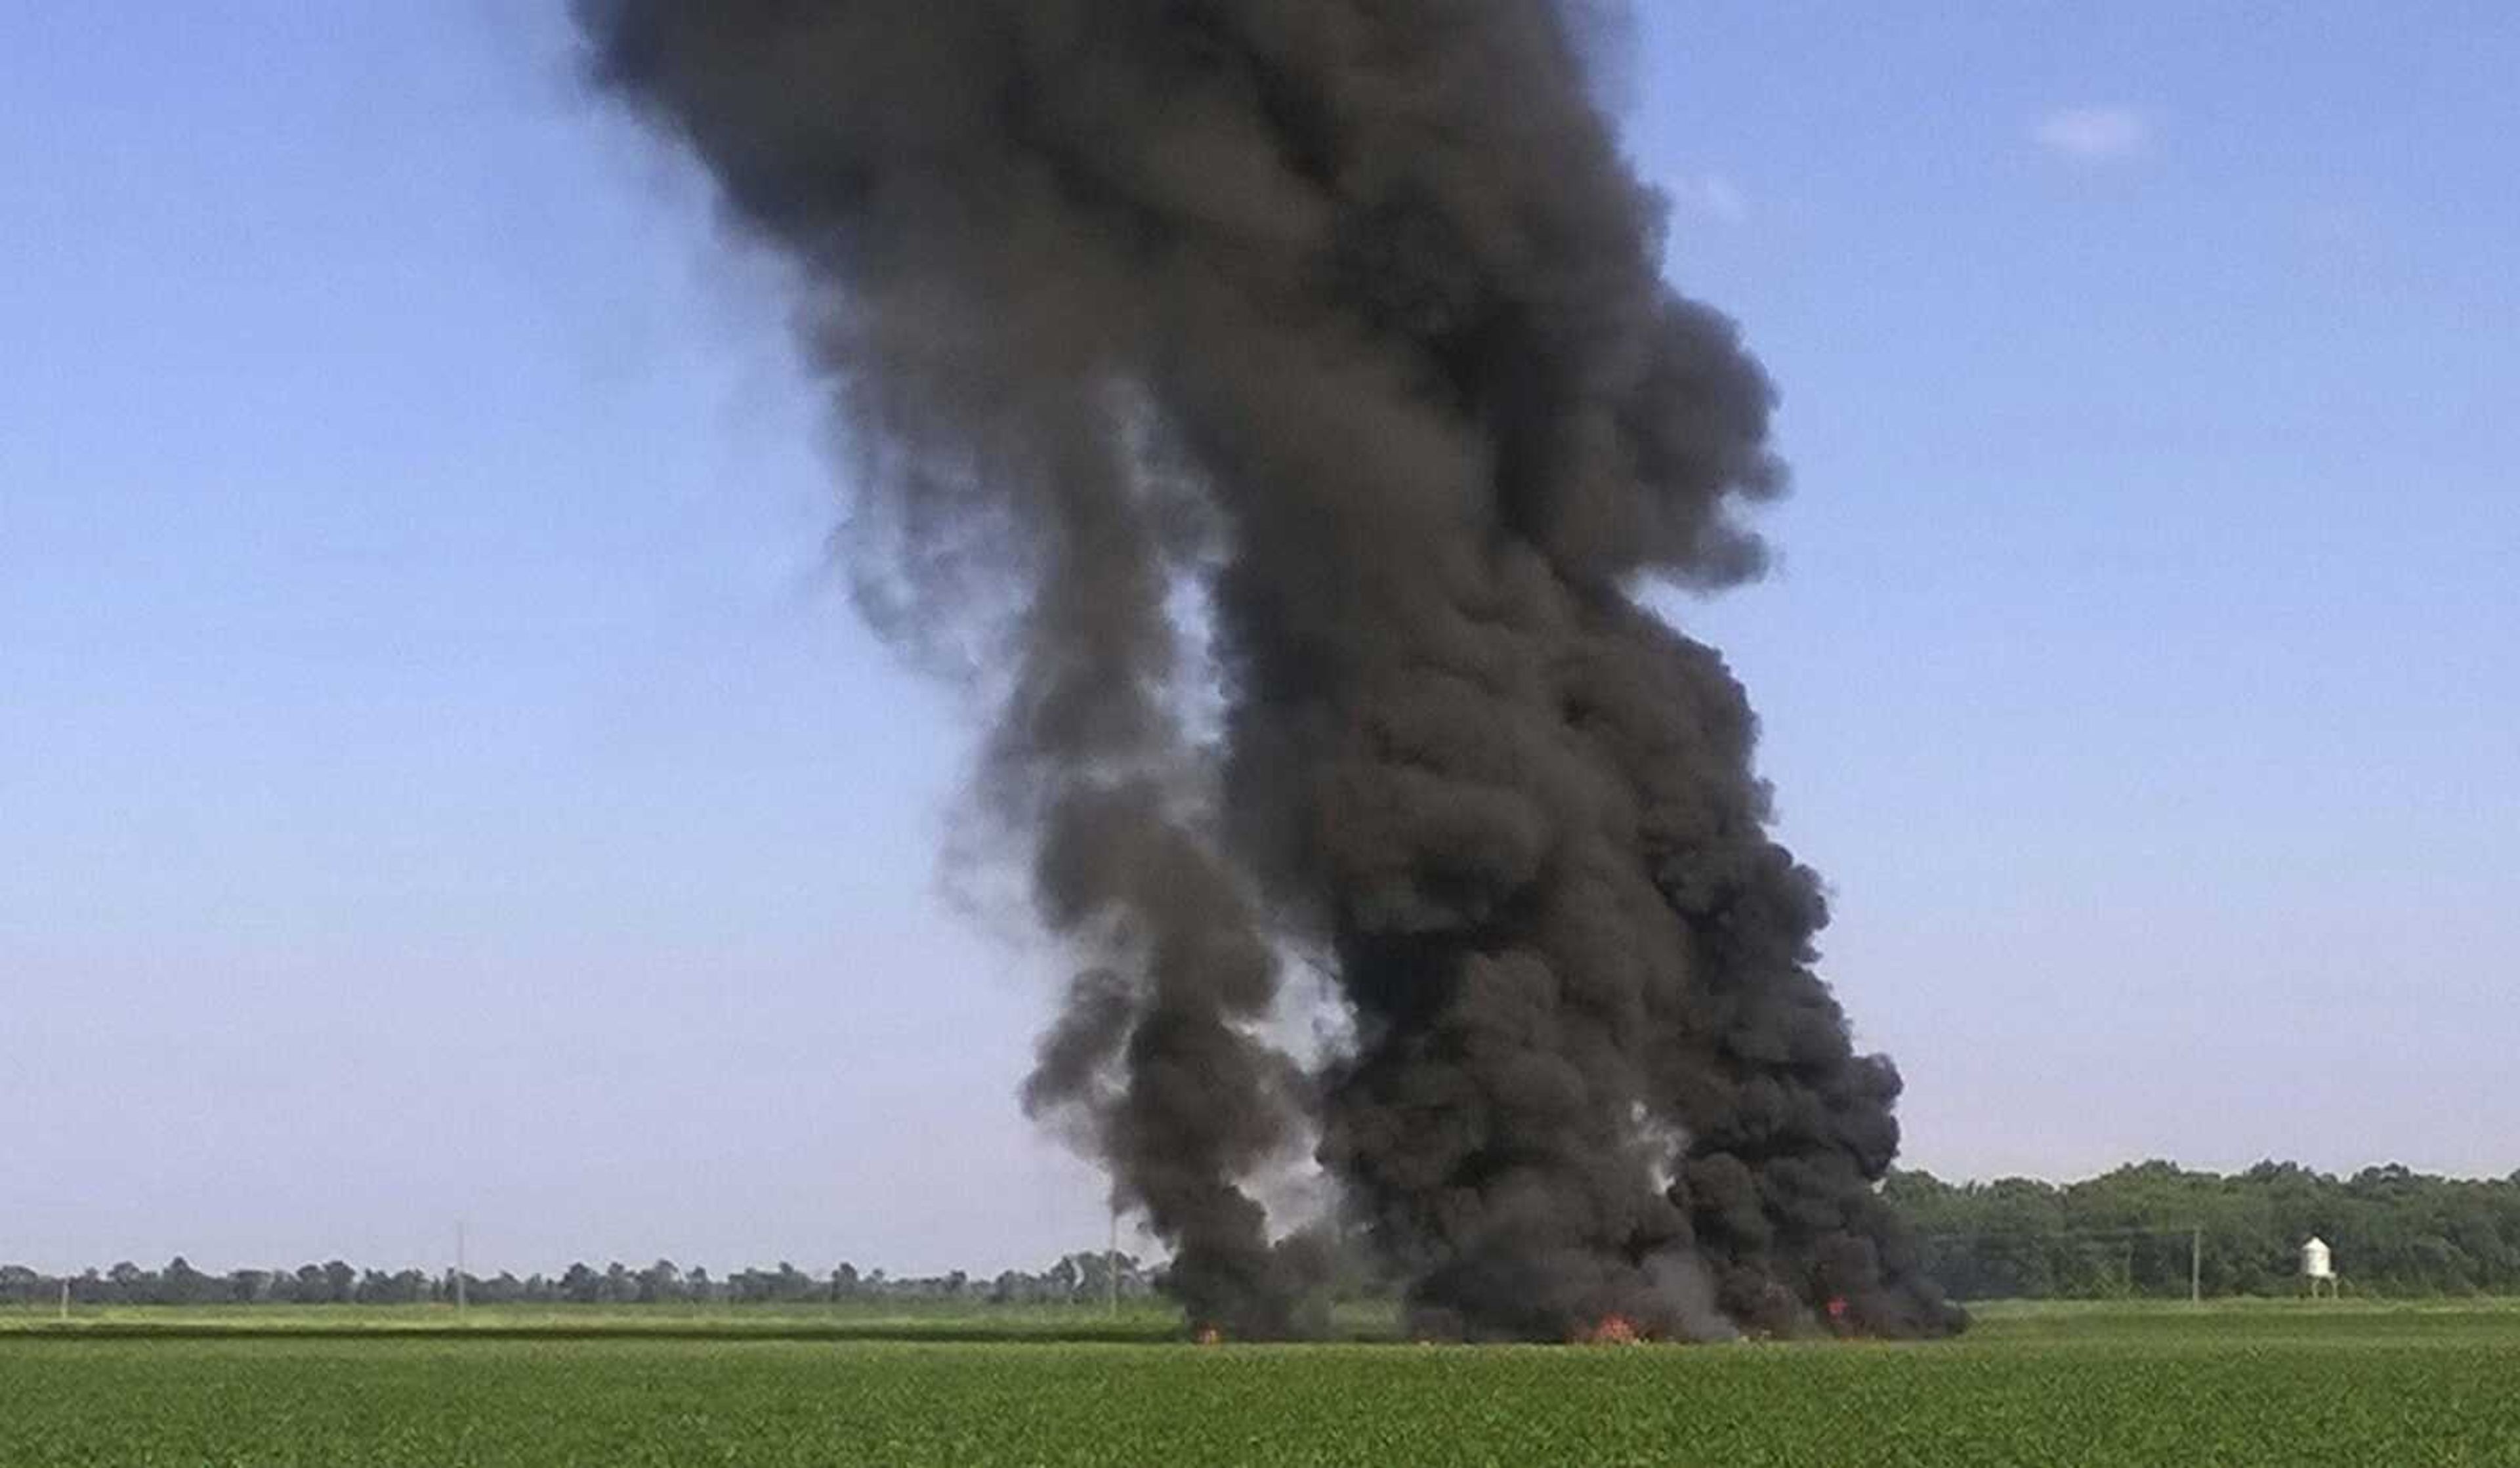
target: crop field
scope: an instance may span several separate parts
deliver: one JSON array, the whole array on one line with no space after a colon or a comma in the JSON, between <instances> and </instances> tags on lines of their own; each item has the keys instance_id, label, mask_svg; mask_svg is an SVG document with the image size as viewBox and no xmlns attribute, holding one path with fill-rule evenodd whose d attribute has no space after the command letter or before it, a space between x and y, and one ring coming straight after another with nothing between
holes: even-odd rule
<instances>
[{"instance_id":1,"label":"crop field","mask_svg":"<svg viewBox=\"0 0 2520 1468\"><path fill-rule=\"evenodd\" d=\"M431 1327L429 1316L313 1312L240 1328L131 1316L69 1326L0 1323L0 1463L15 1468L144 1463L168 1468L619 1465L932 1465L1837 1464L2520 1464L2520 1311L2495 1306L2272 1306L1996 1308L1963 1341L1918 1346L1826 1343L1683 1348L1454 1347L1384 1341L1304 1346L1191 1346L1127 1338L1157 1325L1154 1316L1126 1317L1103 1339L1030 1321L986 1340L967 1316L913 1317L873 1329L865 1317L477 1316L463 1332Z\"/></svg>"}]
</instances>

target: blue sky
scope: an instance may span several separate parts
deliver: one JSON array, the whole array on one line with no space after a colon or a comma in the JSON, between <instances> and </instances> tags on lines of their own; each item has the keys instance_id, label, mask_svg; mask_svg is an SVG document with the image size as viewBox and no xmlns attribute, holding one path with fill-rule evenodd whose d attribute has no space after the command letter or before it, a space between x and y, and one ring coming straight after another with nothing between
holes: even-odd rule
<instances>
[{"instance_id":1,"label":"blue sky","mask_svg":"<svg viewBox=\"0 0 2520 1468\"><path fill-rule=\"evenodd\" d=\"M578 1256L928 1268L1033 1263L1101 1234L1098 1181L1021 1121L1012 1098L1056 966L954 910L935 866L966 743L955 710L858 627L824 559L836 507L821 410L793 372L771 281L715 248L703 191L573 93L557 16L524 6L315 7L252 0L218 8L14 6L0 21L0 1260L432 1261L462 1216L483 1261L544 1268ZM2520 1094L2501 1082L2520 1024L2520 661L2519 298L2510 96L2520 25L2503 7L1881 8L1650 5L1618 91L1639 165L1673 195L1673 278L1736 315L1780 383L1797 496L1766 517L1784 563L1765 585L1665 610L1732 654L1764 713L1786 836L1837 888L1826 962L1866 1041L1902 1060L1911 1163L1957 1175L2078 1174L2150 1154L2226 1167L2272 1155L2499 1174L2520 1166Z\"/></svg>"}]
</instances>

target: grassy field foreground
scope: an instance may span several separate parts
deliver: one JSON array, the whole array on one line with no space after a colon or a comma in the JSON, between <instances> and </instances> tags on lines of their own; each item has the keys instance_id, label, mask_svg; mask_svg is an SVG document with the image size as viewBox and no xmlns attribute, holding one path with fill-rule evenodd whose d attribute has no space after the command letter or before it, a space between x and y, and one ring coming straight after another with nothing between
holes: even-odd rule
<instances>
[{"instance_id":1,"label":"grassy field foreground","mask_svg":"<svg viewBox=\"0 0 2520 1468\"><path fill-rule=\"evenodd\" d=\"M1465 1348L1380 1344L1192 1347L1100 1341L937 1341L716 1337L697 1319L680 1334L298 1335L282 1327L227 1336L0 1331L0 1462L15 1468L129 1464L323 1468L679 1464L2520 1464L2520 1312L2500 1308L1995 1309L1967 1340L1932 1346L1821 1344L1686 1348Z\"/></svg>"}]
</instances>

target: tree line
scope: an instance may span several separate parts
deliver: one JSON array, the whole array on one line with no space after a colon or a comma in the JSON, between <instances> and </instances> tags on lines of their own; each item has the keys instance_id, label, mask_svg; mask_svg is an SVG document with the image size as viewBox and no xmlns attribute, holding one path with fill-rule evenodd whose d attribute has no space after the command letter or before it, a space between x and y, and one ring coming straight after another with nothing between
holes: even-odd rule
<instances>
[{"instance_id":1,"label":"tree line","mask_svg":"<svg viewBox=\"0 0 2520 1468\"><path fill-rule=\"evenodd\" d=\"M1948 1182L1922 1171L1893 1171L1882 1190L1907 1218L1931 1274L1958 1299L2183 1297L2190 1287L2191 1238L2198 1285L2209 1296L2283 1295L2299 1290L2299 1245L2314 1234L2328 1242L2346 1292L2392 1296L2520 1294L2520 1173L2496 1180L2444 1178L2390 1164L2340 1177L2272 1160L2228 1176L2153 1160L2066 1184L2020 1177L1985 1182ZM863 1301L1019 1304L1102 1302L1115 1286L1110 1265L1100 1250L1069 1253L1040 1271L897 1276L845 1264L818 1274L786 1263L720 1275L660 1261L643 1268L574 1264L557 1275L465 1274L464 1298L480 1305L825 1305ZM17 1266L0 1267L0 1305L54 1306L66 1284L75 1306L419 1305L454 1301L454 1271L358 1269L338 1260L295 1268L205 1273L178 1258L154 1270L129 1263L63 1277ZM1136 1301L1162 1289L1161 1268L1125 1253L1117 1257L1116 1293ZM1367 1265L1342 1255L1341 1298L1380 1294Z\"/></svg>"},{"instance_id":2,"label":"tree line","mask_svg":"<svg viewBox=\"0 0 2520 1468\"><path fill-rule=\"evenodd\" d=\"M962 1270L931 1276L890 1276L880 1268L863 1273L851 1263L815 1274L784 1262L772 1268L744 1268L718 1277L702 1267L685 1270L665 1260L635 1269L616 1262L601 1268L578 1262L557 1275L463 1274L463 1299L479 1305L804 1305L860 1302L1087 1303L1147 1297L1156 1288L1156 1273L1134 1255L1078 1251L1038 1271L1010 1270L978 1279ZM417 1305L455 1302L458 1280L454 1270L358 1268L338 1260L288 1268L241 1268L216 1274L198 1269L180 1256L155 1270L128 1262L70 1275L49 1274L22 1266L0 1266L0 1305L56 1306L66 1288L76 1306Z\"/></svg>"},{"instance_id":3,"label":"tree line","mask_svg":"<svg viewBox=\"0 0 2520 1468\"><path fill-rule=\"evenodd\" d=\"M1895 1172L1883 1189L1908 1219L1931 1271L1957 1299L2186 1296L2194 1243L2197 1283L2210 1296L2274 1296L2299 1291L2299 1246L2314 1235L2329 1243L2345 1291L2393 1297L2520 1293L2520 1174L2489 1180L2424 1175L2393 1163L2340 1177L2272 1160L2229 1176L2151 1160L2065 1185L2025 1178L1953 1184L1923 1172Z\"/></svg>"}]
</instances>

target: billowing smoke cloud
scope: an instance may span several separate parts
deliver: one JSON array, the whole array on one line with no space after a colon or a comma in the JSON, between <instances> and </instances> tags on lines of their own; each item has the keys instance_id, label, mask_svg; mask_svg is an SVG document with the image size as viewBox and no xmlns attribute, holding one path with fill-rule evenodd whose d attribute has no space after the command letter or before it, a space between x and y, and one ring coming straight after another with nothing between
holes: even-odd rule
<instances>
[{"instance_id":1,"label":"billowing smoke cloud","mask_svg":"<svg viewBox=\"0 0 2520 1468\"><path fill-rule=\"evenodd\" d=\"M1251 1179L1310 1143L1343 1188L1350 1219L1406 1284L1420 1329L1550 1339L1615 1312L1672 1334L1842 1322L1893 1333L1944 1329L1947 1312L1873 1189L1896 1150L1894 1068L1852 1050L1841 1009L1811 968L1825 912L1818 879L1769 837L1751 710L1721 660L1639 604L1649 582L1715 588L1758 574L1765 554L1734 514L1785 483L1766 439L1773 390L1727 320L1660 281L1661 208L1620 157L1583 67L1587 0L578 0L598 77L712 173L735 224L792 263L808 352L851 428L860 569L882 626L928 648L960 641L995 712L977 794L1029 867L1034 906L1083 968L1023 1094L1108 1161L1116 1196L1175 1248L1175 1283L1195 1321L1261 1335L1303 1328L1304 1251L1273 1244ZM1329 972L1351 1038L1305 1065L1266 1041L1289 953Z\"/></svg>"}]
</instances>

